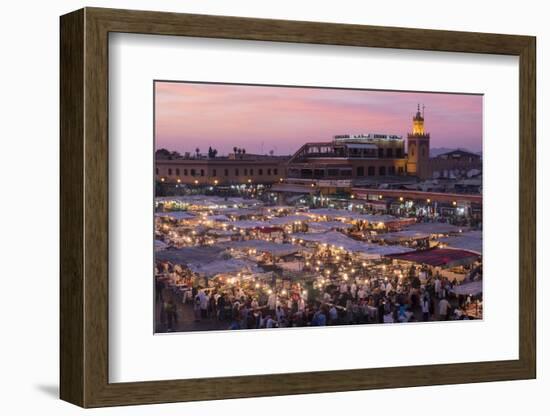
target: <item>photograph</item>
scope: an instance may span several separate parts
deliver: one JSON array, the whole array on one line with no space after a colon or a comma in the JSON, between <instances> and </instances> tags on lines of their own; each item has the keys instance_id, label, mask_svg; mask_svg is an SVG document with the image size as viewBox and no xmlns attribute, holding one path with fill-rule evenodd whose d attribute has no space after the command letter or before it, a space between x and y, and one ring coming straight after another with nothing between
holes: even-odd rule
<instances>
[{"instance_id":1,"label":"photograph","mask_svg":"<svg viewBox=\"0 0 550 416\"><path fill-rule=\"evenodd\" d=\"M158 80L154 82L154 141L155 145L154 256L155 333L259 329L306 328L327 326L483 320L482 223L483 94L473 94L190 82Z\"/></svg>"}]
</instances>

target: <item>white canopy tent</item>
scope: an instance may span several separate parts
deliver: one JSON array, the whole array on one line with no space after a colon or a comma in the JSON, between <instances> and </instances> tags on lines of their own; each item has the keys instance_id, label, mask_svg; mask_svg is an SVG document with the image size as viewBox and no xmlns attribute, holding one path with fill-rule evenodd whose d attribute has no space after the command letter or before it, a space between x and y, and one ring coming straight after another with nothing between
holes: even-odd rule
<instances>
[{"instance_id":1,"label":"white canopy tent","mask_svg":"<svg viewBox=\"0 0 550 416\"><path fill-rule=\"evenodd\" d=\"M376 259L386 255L414 251L414 250L406 247L398 246L386 246L355 240L346 236L339 232L334 231L330 231L325 233L298 233L293 235L294 238L329 246L345 250L346 251L355 253L366 259Z\"/></svg>"},{"instance_id":2,"label":"white canopy tent","mask_svg":"<svg viewBox=\"0 0 550 416\"><path fill-rule=\"evenodd\" d=\"M156 212L154 216L159 217L168 218L176 220L189 220L194 219L197 217L195 215L185 211L174 211L172 212Z\"/></svg>"},{"instance_id":3,"label":"white canopy tent","mask_svg":"<svg viewBox=\"0 0 550 416\"><path fill-rule=\"evenodd\" d=\"M423 223L416 223L411 225L406 228L407 230L414 231L431 234L440 234L459 233L464 231L464 227L461 227L454 225L446 223L428 222Z\"/></svg>"},{"instance_id":4,"label":"white canopy tent","mask_svg":"<svg viewBox=\"0 0 550 416\"><path fill-rule=\"evenodd\" d=\"M452 248L463 249L476 252L476 253L481 254L482 252L482 231L474 230L476 231L469 231L461 233L459 235L440 238L437 240Z\"/></svg>"},{"instance_id":5,"label":"white canopy tent","mask_svg":"<svg viewBox=\"0 0 550 416\"><path fill-rule=\"evenodd\" d=\"M451 291L458 295L470 295L475 296L481 294L483 290L482 280L479 280L471 282L465 283L454 287Z\"/></svg>"},{"instance_id":6,"label":"white canopy tent","mask_svg":"<svg viewBox=\"0 0 550 416\"><path fill-rule=\"evenodd\" d=\"M233 241L225 243L220 244L220 246L225 248L244 249L254 249L260 252L264 252L272 254L274 256L279 257L288 255L296 253L300 251L300 247L299 246L287 243L278 243L267 241L254 239L254 240L237 241Z\"/></svg>"}]
</instances>

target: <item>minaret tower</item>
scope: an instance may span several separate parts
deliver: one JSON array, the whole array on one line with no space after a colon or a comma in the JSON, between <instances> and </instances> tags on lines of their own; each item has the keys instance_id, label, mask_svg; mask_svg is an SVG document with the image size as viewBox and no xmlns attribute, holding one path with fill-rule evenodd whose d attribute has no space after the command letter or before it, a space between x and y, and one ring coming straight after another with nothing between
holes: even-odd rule
<instances>
[{"instance_id":1,"label":"minaret tower","mask_svg":"<svg viewBox=\"0 0 550 416\"><path fill-rule=\"evenodd\" d=\"M416 176L422 179L426 179L430 176L429 167L430 135L424 131L424 106L422 106L422 113L420 109L420 104L418 104L416 115L413 118L413 128L412 133L408 133L407 138L408 155L407 156L407 173L410 175Z\"/></svg>"}]
</instances>

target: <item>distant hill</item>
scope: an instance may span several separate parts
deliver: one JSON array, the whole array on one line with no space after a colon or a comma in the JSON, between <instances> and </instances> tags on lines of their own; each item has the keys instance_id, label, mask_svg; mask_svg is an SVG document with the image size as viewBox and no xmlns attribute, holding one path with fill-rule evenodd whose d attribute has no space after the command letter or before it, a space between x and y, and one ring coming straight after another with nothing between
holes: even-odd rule
<instances>
[{"instance_id":1,"label":"distant hill","mask_svg":"<svg viewBox=\"0 0 550 416\"><path fill-rule=\"evenodd\" d=\"M471 152L471 150L464 148L459 147L457 148L453 148L442 147L438 148L431 148L430 151L430 157L436 157L442 154L457 150L461 150ZM472 152L481 155L482 155L482 152Z\"/></svg>"}]
</instances>

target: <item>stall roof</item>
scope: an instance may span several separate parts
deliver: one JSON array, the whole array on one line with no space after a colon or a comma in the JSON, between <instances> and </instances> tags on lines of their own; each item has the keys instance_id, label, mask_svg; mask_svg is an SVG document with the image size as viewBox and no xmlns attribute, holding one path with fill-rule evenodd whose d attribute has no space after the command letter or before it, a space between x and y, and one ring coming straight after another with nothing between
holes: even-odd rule
<instances>
[{"instance_id":1,"label":"stall roof","mask_svg":"<svg viewBox=\"0 0 550 416\"><path fill-rule=\"evenodd\" d=\"M461 227L447 223L427 222L425 223L416 223L411 225L407 227L407 230L417 231L420 232L432 234L441 234L458 233L464 230L464 227Z\"/></svg>"},{"instance_id":2,"label":"stall roof","mask_svg":"<svg viewBox=\"0 0 550 416\"><path fill-rule=\"evenodd\" d=\"M429 238L430 234L412 230L402 230L404 231L391 232L377 235L375 239L377 240L381 240L389 242L398 242L403 241L424 239Z\"/></svg>"},{"instance_id":3,"label":"stall roof","mask_svg":"<svg viewBox=\"0 0 550 416\"><path fill-rule=\"evenodd\" d=\"M470 231L462 233L456 236L445 237L437 240L452 248L463 249L475 252L481 255L482 251L482 231L476 231Z\"/></svg>"},{"instance_id":4,"label":"stall roof","mask_svg":"<svg viewBox=\"0 0 550 416\"><path fill-rule=\"evenodd\" d=\"M256 263L245 259L238 259L232 258L225 260L219 260L209 263L191 263L187 264L187 267L194 272L208 277L212 277L225 272L227 274L243 272L250 273L256 273L263 272L263 269L259 268Z\"/></svg>"},{"instance_id":5,"label":"stall roof","mask_svg":"<svg viewBox=\"0 0 550 416\"><path fill-rule=\"evenodd\" d=\"M268 252L275 256L284 256L295 253L300 251L300 247L296 245L285 243L280 243L270 242L262 240L254 239L255 240L238 241L234 241L220 244L220 246L228 248L234 248L255 249L261 252Z\"/></svg>"},{"instance_id":6,"label":"stall roof","mask_svg":"<svg viewBox=\"0 0 550 416\"><path fill-rule=\"evenodd\" d=\"M446 248L436 248L438 247L425 250L420 250L412 252L399 254L392 254L386 255L386 257L401 261L405 261L433 266L448 267L452 267L460 265L471 264L479 258L478 254L470 251Z\"/></svg>"},{"instance_id":7,"label":"stall roof","mask_svg":"<svg viewBox=\"0 0 550 416\"><path fill-rule=\"evenodd\" d=\"M155 239L154 244L154 249L157 251L163 250L167 248L168 246L169 245L160 240Z\"/></svg>"},{"instance_id":8,"label":"stall roof","mask_svg":"<svg viewBox=\"0 0 550 416\"><path fill-rule=\"evenodd\" d=\"M178 249L170 249L161 251L155 254L156 260L163 261L167 261L176 264L203 263L208 263L223 259L221 255L224 250L224 247L212 246L198 246L196 247L186 247Z\"/></svg>"},{"instance_id":9,"label":"stall roof","mask_svg":"<svg viewBox=\"0 0 550 416\"><path fill-rule=\"evenodd\" d=\"M409 248L400 246L386 246L355 240L337 231L331 231L324 233L301 233L293 234L294 238L317 243L342 248L347 251L361 254L363 257L374 258L394 253L405 253L413 250Z\"/></svg>"},{"instance_id":10,"label":"stall roof","mask_svg":"<svg viewBox=\"0 0 550 416\"><path fill-rule=\"evenodd\" d=\"M345 218L351 220L365 221L371 223L383 223L383 224L396 222L403 221L410 221L410 219L396 217L391 215L385 215L363 214L356 212L342 209L324 208L318 208L309 210L309 215L326 216L332 218Z\"/></svg>"},{"instance_id":11,"label":"stall roof","mask_svg":"<svg viewBox=\"0 0 550 416\"><path fill-rule=\"evenodd\" d=\"M346 229L351 227L351 224L338 221L319 221L315 222L308 222L308 228L309 232L324 232L335 229Z\"/></svg>"},{"instance_id":12,"label":"stall roof","mask_svg":"<svg viewBox=\"0 0 550 416\"><path fill-rule=\"evenodd\" d=\"M229 219L226 215L218 214L216 215L209 215L205 217L205 220L210 221L215 221L224 222L229 221Z\"/></svg>"},{"instance_id":13,"label":"stall roof","mask_svg":"<svg viewBox=\"0 0 550 416\"><path fill-rule=\"evenodd\" d=\"M202 206L212 206L216 205L227 206L248 206L261 204L261 202L257 200L238 197L228 197L228 198L212 195L184 195L182 196L175 196L157 197L155 198L157 202L170 202L174 201Z\"/></svg>"},{"instance_id":14,"label":"stall roof","mask_svg":"<svg viewBox=\"0 0 550 416\"><path fill-rule=\"evenodd\" d=\"M229 224L237 228L242 229L251 229L264 227L267 225L265 221L249 220L238 220L240 221L236 221L229 223Z\"/></svg>"},{"instance_id":15,"label":"stall roof","mask_svg":"<svg viewBox=\"0 0 550 416\"><path fill-rule=\"evenodd\" d=\"M483 288L482 290L483 285L481 280L477 280L479 281L468 282L454 287L451 291L458 295L472 295L474 296L479 294L482 293Z\"/></svg>"},{"instance_id":16,"label":"stall roof","mask_svg":"<svg viewBox=\"0 0 550 416\"><path fill-rule=\"evenodd\" d=\"M174 250L170 249L157 252L155 256L157 260L164 261L168 261L174 264L181 264L186 266L195 273L211 277L221 273L235 273L244 271L254 273L263 271L258 267L256 263L245 259L234 259L236 258L223 259L222 254L226 249L221 246L203 246L201 247L188 247Z\"/></svg>"},{"instance_id":17,"label":"stall roof","mask_svg":"<svg viewBox=\"0 0 550 416\"><path fill-rule=\"evenodd\" d=\"M184 220L193 219L196 217L195 215L185 211L175 211L171 212L156 212L155 215L157 217L162 217L169 218L177 220Z\"/></svg>"},{"instance_id":18,"label":"stall roof","mask_svg":"<svg viewBox=\"0 0 550 416\"><path fill-rule=\"evenodd\" d=\"M312 219L308 216L304 215L287 215L289 216L276 217L272 218L265 222L269 225L284 225L293 223L297 221L308 221Z\"/></svg>"}]
</instances>

